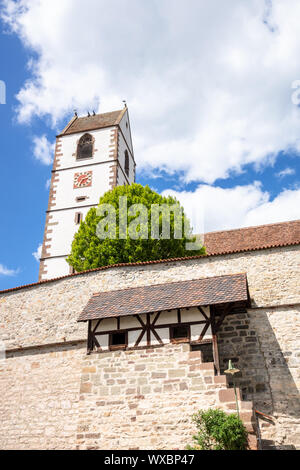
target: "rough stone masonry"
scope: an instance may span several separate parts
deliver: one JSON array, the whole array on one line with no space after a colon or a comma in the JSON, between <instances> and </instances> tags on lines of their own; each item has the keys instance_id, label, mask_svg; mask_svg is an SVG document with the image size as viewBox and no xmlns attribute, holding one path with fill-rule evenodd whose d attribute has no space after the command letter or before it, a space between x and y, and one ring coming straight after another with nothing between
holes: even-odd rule
<instances>
[{"instance_id":1,"label":"rough stone masonry","mask_svg":"<svg viewBox=\"0 0 300 470\"><path fill-rule=\"evenodd\" d=\"M251 302L247 313L230 315L225 319L218 337L222 372L231 358L241 371L238 381L243 419L251 432L252 401L255 409L270 416L271 420L261 417L260 424L263 445L267 448L300 448L300 407L299 394L300 330L299 326L300 296L300 259L299 245L277 247L185 260L172 261L133 266L114 267L64 278L0 293L0 338L6 345L6 359L0 362L0 448L5 449L84 449L88 448L115 449L182 449L189 443L195 430L190 417L198 408L219 407L229 411L235 408L233 392L223 375L216 378L208 349L206 358L197 351L191 351L189 345L166 345L159 348L86 354L87 325L77 323L77 318L94 292L105 291L227 274L247 273Z\"/></svg>"}]
</instances>

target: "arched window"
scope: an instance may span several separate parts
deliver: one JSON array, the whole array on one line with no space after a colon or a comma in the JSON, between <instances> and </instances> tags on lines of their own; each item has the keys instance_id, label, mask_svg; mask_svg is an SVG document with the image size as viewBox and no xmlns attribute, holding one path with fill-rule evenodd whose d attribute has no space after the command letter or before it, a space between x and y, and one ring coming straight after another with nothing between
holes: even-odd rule
<instances>
[{"instance_id":1,"label":"arched window","mask_svg":"<svg viewBox=\"0 0 300 470\"><path fill-rule=\"evenodd\" d=\"M127 150L125 150L125 172L128 177L129 175L129 155Z\"/></svg>"},{"instance_id":2,"label":"arched window","mask_svg":"<svg viewBox=\"0 0 300 470\"><path fill-rule=\"evenodd\" d=\"M78 144L77 151L77 159L82 159L91 158L93 155L93 139L91 135L89 134L84 134L80 139Z\"/></svg>"}]
</instances>

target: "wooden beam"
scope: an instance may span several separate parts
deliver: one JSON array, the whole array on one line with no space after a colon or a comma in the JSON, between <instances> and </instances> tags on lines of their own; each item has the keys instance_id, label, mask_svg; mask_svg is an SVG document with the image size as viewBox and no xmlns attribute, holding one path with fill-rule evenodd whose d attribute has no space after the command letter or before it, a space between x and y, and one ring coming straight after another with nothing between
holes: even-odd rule
<instances>
[{"instance_id":1,"label":"wooden beam","mask_svg":"<svg viewBox=\"0 0 300 470\"><path fill-rule=\"evenodd\" d=\"M134 346L135 347L137 347L139 344L144 335L145 331L143 328Z\"/></svg>"},{"instance_id":2,"label":"wooden beam","mask_svg":"<svg viewBox=\"0 0 300 470\"><path fill-rule=\"evenodd\" d=\"M93 329L93 333L95 333L99 325L102 321L102 319L99 319L96 324L95 328Z\"/></svg>"},{"instance_id":3,"label":"wooden beam","mask_svg":"<svg viewBox=\"0 0 300 470\"><path fill-rule=\"evenodd\" d=\"M101 347L94 333L90 333L92 334L93 343L97 348L101 350Z\"/></svg>"},{"instance_id":4,"label":"wooden beam","mask_svg":"<svg viewBox=\"0 0 300 470\"><path fill-rule=\"evenodd\" d=\"M161 312L158 312L156 316L155 317L154 321L152 322L152 326L154 326L158 320L161 314Z\"/></svg>"},{"instance_id":5,"label":"wooden beam","mask_svg":"<svg viewBox=\"0 0 300 470\"><path fill-rule=\"evenodd\" d=\"M202 308L202 307L199 306L197 307L200 312L208 322L209 318L206 314Z\"/></svg>"},{"instance_id":6,"label":"wooden beam","mask_svg":"<svg viewBox=\"0 0 300 470\"><path fill-rule=\"evenodd\" d=\"M182 323L179 325L183 326L202 325L200 324L207 325L207 321L197 321L195 322L188 322ZM156 328L160 329L169 328L174 326L178 326L178 323L169 323L167 324L162 324L155 327ZM99 336L107 334L112 334L117 332L118 330L106 330L108 331L95 332L94 334L95 336ZM140 327L134 327L130 328L124 328L120 330L119 331L129 331L127 332L134 331L138 331L142 328ZM143 331L147 330L147 325L143 323L144 326L142 327ZM152 322L151 327L153 327L154 326ZM210 323L208 323L207 329L208 327Z\"/></svg>"},{"instance_id":7,"label":"wooden beam","mask_svg":"<svg viewBox=\"0 0 300 470\"><path fill-rule=\"evenodd\" d=\"M226 305L225 304L223 312L219 318L218 317L218 321L215 321L215 332L217 333L219 330L225 318L230 312L232 308L233 305L234 304L230 303ZM214 309L213 305L211 308L212 309Z\"/></svg>"},{"instance_id":8,"label":"wooden beam","mask_svg":"<svg viewBox=\"0 0 300 470\"><path fill-rule=\"evenodd\" d=\"M148 348L151 344L151 329L150 314L148 313L146 314L147 322L146 328L147 338L147 346Z\"/></svg>"},{"instance_id":9,"label":"wooden beam","mask_svg":"<svg viewBox=\"0 0 300 470\"><path fill-rule=\"evenodd\" d=\"M199 338L198 341L202 341L202 340L206 333L210 325L210 321L206 322L205 321L205 325Z\"/></svg>"},{"instance_id":10,"label":"wooden beam","mask_svg":"<svg viewBox=\"0 0 300 470\"><path fill-rule=\"evenodd\" d=\"M213 306L210 309L211 324L212 332L212 338L213 354L214 362L217 373L217 375L220 375L220 365L218 347L216 331L215 314L215 310Z\"/></svg>"},{"instance_id":11,"label":"wooden beam","mask_svg":"<svg viewBox=\"0 0 300 470\"><path fill-rule=\"evenodd\" d=\"M181 310L179 309L177 309L177 315L178 323L181 323Z\"/></svg>"},{"instance_id":12,"label":"wooden beam","mask_svg":"<svg viewBox=\"0 0 300 470\"><path fill-rule=\"evenodd\" d=\"M135 319L136 317L137 319L140 323L143 328L146 328L146 325L140 317L139 315L134 315Z\"/></svg>"},{"instance_id":13,"label":"wooden beam","mask_svg":"<svg viewBox=\"0 0 300 470\"><path fill-rule=\"evenodd\" d=\"M156 329L151 326L151 331L159 343L159 344L163 345L164 344L163 342L156 331L154 330Z\"/></svg>"},{"instance_id":14,"label":"wooden beam","mask_svg":"<svg viewBox=\"0 0 300 470\"><path fill-rule=\"evenodd\" d=\"M87 353L90 354L93 349L92 329L91 324L92 326L92 322L90 319L88 322L88 332L87 349Z\"/></svg>"}]
</instances>

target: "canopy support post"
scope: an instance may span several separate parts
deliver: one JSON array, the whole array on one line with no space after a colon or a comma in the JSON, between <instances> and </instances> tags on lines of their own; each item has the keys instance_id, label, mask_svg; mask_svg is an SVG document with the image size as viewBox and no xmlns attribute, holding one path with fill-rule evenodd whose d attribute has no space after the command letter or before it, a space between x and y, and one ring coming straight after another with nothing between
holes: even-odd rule
<instances>
[{"instance_id":1,"label":"canopy support post","mask_svg":"<svg viewBox=\"0 0 300 470\"><path fill-rule=\"evenodd\" d=\"M220 366L219 355L217 339L216 330L215 317L215 313L214 306L210 306L211 319L212 339L213 355L215 368L218 376L220 375Z\"/></svg>"},{"instance_id":2,"label":"canopy support post","mask_svg":"<svg viewBox=\"0 0 300 470\"><path fill-rule=\"evenodd\" d=\"M90 319L88 322L88 332L87 349L87 354L90 354L93 349L93 345L92 330L92 322Z\"/></svg>"}]
</instances>

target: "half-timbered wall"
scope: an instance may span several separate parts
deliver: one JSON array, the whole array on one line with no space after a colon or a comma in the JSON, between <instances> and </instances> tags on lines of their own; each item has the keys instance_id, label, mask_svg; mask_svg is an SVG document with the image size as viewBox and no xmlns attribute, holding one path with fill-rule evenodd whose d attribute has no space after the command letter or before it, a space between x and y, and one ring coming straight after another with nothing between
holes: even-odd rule
<instances>
[{"instance_id":1,"label":"half-timbered wall","mask_svg":"<svg viewBox=\"0 0 300 470\"><path fill-rule=\"evenodd\" d=\"M91 321L91 333L96 344L94 344L94 348L99 350L106 351L110 349L110 335L119 332L125 332L127 341L126 348L131 348L166 344L177 341L172 339L172 334L171 329L176 326L187 326L188 332L187 342L198 342L204 339L209 340L212 336L210 322L210 311L208 307L193 308L187 309L179 309L163 312L116 318L109 318Z\"/></svg>"}]
</instances>

